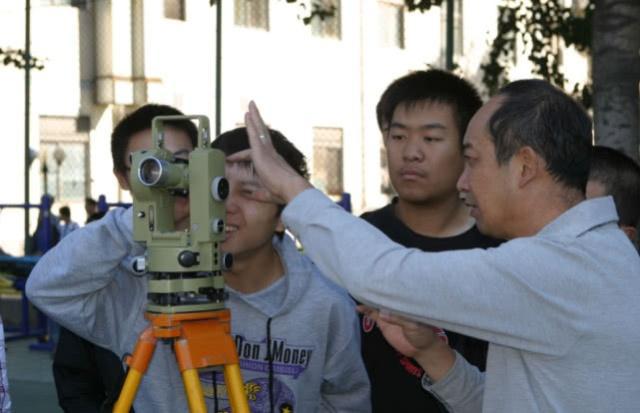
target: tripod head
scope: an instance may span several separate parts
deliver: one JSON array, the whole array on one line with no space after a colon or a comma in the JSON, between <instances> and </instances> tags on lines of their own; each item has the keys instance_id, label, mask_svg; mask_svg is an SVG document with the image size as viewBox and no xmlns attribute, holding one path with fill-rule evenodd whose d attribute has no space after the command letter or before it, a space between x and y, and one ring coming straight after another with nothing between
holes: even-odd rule
<instances>
[{"instance_id":1,"label":"tripod head","mask_svg":"<svg viewBox=\"0 0 640 413\"><path fill-rule=\"evenodd\" d=\"M132 155L130 178L134 213L133 224L134 240L145 244L147 248L146 256L136 258L136 271L148 271L148 300L147 311L154 313L166 313L170 314L217 310L224 308L225 293L222 272L233 264L231 255L220 253L219 244L224 240L225 226L225 211L224 202L229 192L229 185L224 176L225 161L223 152L209 147L210 132L208 117L196 115L192 116L165 116L155 117L152 122L153 149L137 151ZM165 126L171 127L172 122L190 122L193 118L198 121L198 140L196 148L189 154L189 160L179 159L163 147ZM189 198L190 226L183 230L176 229L173 216L175 200L177 196Z\"/></svg>"}]
</instances>

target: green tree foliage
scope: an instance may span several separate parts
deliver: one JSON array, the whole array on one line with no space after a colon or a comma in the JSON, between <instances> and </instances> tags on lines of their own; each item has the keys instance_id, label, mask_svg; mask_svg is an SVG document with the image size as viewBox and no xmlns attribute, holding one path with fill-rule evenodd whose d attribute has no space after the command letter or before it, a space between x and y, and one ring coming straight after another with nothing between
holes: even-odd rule
<instances>
[{"instance_id":1,"label":"green tree foliage","mask_svg":"<svg viewBox=\"0 0 640 413\"><path fill-rule=\"evenodd\" d=\"M591 32L594 0L586 1L584 8L577 11L564 5L563 0L504 0L499 7L497 34L491 45L487 61L480 66L483 71L483 82L490 94L494 94L498 89L508 82L508 71L516 51L517 38L521 38L528 51L527 57L533 65L533 73L537 74L560 87L565 88L565 78L561 70L558 51L560 40L567 46L573 46L580 52L591 53ZM323 19L334 15L336 10L336 0L313 0L307 15L301 18L306 25L315 17ZM425 12L435 6L442 6L446 0L403 0L407 10ZM591 107L591 84L581 85L570 85L570 91L587 107ZM300 0L285 0L289 3L297 3L304 7Z\"/></svg>"},{"instance_id":2,"label":"green tree foliage","mask_svg":"<svg viewBox=\"0 0 640 413\"><path fill-rule=\"evenodd\" d=\"M569 86L574 95L587 107L591 106L591 85L566 85L564 76L561 70L558 50L561 42L568 46L573 46L580 52L591 53L592 21L595 0L588 0L582 10L565 7L563 0L504 0L499 7L497 34L492 43L487 62L481 65L483 72L483 82L491 95L508 81L508 68L516 50L517 39L521 38L528 52L527 57L532 64L534 73L562 88Z\"/></svg>"},{"instance_id":3,"label":"green tree foliage","mask_svg":"<svg viewBox=\"0 0 640 413\"><path fill-rule=\"evenodd\" d=\"M0 48L0 61L3 65L8 66L14 66L20 69L25 69L28 63L30 69L34 69L41 70L44 68L44 62L40 59L33 56L29 56L28 59L24 50L18 49Z\"/></svg>"},{"instance_id":4,"label":"green tree foliage","mask_svg":"<svg viewBox=\"0 0 640 413\"><path fill-rule=\"evenodd\" d=\"M310 24L311 20L316 17L323 20L334 15L337 9L337 0L311 0L311 7L306 16L302 17L303 24ZM409 11L418 11L423 12L427 11L434 6L440 6L446 0L404 0L405 5ZM298 3L301 7L306 8L305 4L298 0L286 0L287 3Z\"/></svg>"}]
</instances>

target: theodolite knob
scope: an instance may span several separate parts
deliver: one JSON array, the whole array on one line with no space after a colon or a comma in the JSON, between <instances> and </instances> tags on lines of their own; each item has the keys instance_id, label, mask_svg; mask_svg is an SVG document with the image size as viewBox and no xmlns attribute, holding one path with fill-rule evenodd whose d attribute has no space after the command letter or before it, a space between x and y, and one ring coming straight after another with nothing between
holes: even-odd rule
<instances>
[{"instance_id":1,"label":"theodolite knob","mask_svg":"<svg viewBox=\"0 0 640 413\"><path fill-rule=\"evenodd\" d=\"M130 265L131 270L133 271L136 276L141 276L145 274L146 274L147 270L146 265L146 258L143 256L138 256L132 258L129 263Z\"/></svg>"},{"instance_id":2,"label":"theodolite knob","mask_svg":"<svg viewBox=\"0 0 640 413\"><path fill-rule=\"evenodd\" d=\"M181 266L188 268L193 266L197 264L198 262L198 257L197 253L190 251L186 250L181 252L180 253L178 257L178 261Z\"/></svg>"},{"instance_id":3,"label":"theodolite knob","mask_svg":"<svg viewBox=\"0 0 640 413\"><path fill-rule=\"evenodd\" d=\"M228 270L232 267L233 263L233 257L231 253L224 253L222 257L222 270Z\"/></svg>"},{"instance_id":4,"label":"theodolite knob","mask_svg":"<svg viewBox=\"0 0 640 413\"><path fill-rule=\"evenodd\" d=\"M217 234L222 233L224 232L225 228L225 223L223 219L221 219L217 218L216 220L215 218L212 224L212 231Z\"/></svg>"},{"instance_id":5,"label":"theodolite knob","mask_svg":"<svg viewBox=\"0 0 640 413\"><path fill-rule=\"evenodd\" d=\"M214 178L211 184L211 193L213 198L217 201L224 201L228 197L229 193L229 183L226 178L222 176L219 176Z\"/></svg>"}]
</instances>

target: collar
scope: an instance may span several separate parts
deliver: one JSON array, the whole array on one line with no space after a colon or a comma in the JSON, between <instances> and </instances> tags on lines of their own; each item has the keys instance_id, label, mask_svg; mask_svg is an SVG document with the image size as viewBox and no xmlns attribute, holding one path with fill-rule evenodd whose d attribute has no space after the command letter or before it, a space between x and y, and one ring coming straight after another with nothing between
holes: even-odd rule
<instances>
[{"instance_id":1,"label":"collar","mask_svg":"<svg viewBox=\"0 0 640 413\"><path fill-rule=\"evenodd\" d=\"M544 227L537 235L565 234L571 236L576 237L586 232L595 227L610 223L617 223L619 219L617 214L615 205L611 196L588 199L581 202L566 211Z\"/></svg>"}]
</instances>

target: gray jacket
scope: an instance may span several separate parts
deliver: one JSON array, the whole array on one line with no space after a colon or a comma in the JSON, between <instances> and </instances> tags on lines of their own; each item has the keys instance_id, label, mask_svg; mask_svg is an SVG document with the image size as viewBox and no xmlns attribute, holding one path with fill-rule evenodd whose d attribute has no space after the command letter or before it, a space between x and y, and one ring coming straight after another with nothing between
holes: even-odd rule
<instances>
[{"instance_id":1,"label":"gray jacket","mask_svg":"<svg viewBox=\"0 0 640 413\"><path fill-rule=\"evenodd\" d=\"M374 227L344 212L316 190L308 189L294 199L283 211L283 221L302 241L306 252L326 275L343 285L357 299L421 321L490 342L486 378L458 356L454 367L445 378L429 388L448 403L453 411L519 412L640 412L640 270L640 257L618 226L615 207L610 197L585 201L565 212L532 237L514 239L497 248L429 253L403 247L391 241Z\"/></svg>"},{"instance_id":2,"label":"gray jacket","mask_svg":"<svg viewBox=\"0 0 640 413\"><path fill-rule=\"evenodd\" d=\"M353 305L344 291L322 276L307 258L298 254L291 239L275 243L286 270L286 297L280 310L272 315L270 336L272 348L276 351L271 367L276 403L283 394L290 397L283 402L292 402L293 411L343 411L366 412L370 411L368 379L359 352L359 334ZM102 219L72 233L41 258L28 279L27 294L32 302L50 317L70 330L96 344L111 350L120 356L133 351L138 336L149 324L144 318L147 287L146 278L134 277L130 267L131 258L145 251L132 240L132 210L114 209ZM159 341L147 372L142 381L134 405L137 412L169 413L188 411L183 385L175 359L170 346ZM232 293L229 305L232 315L232 334L245 340L258 343L265 338L267 316L243 301L239 295ZM251 406L254 412L269 407L266 390L257 396L255 390L269 386L263 379L268 376L269 363L257 365L241 355L241 368L246 381L245 389L254 390L254 400L260 399L265 404ZM208 406L213 405L210 375L201 376ZM217 405L222 408L225 402L222 396Z\"/></svg>"}]
</instances>

